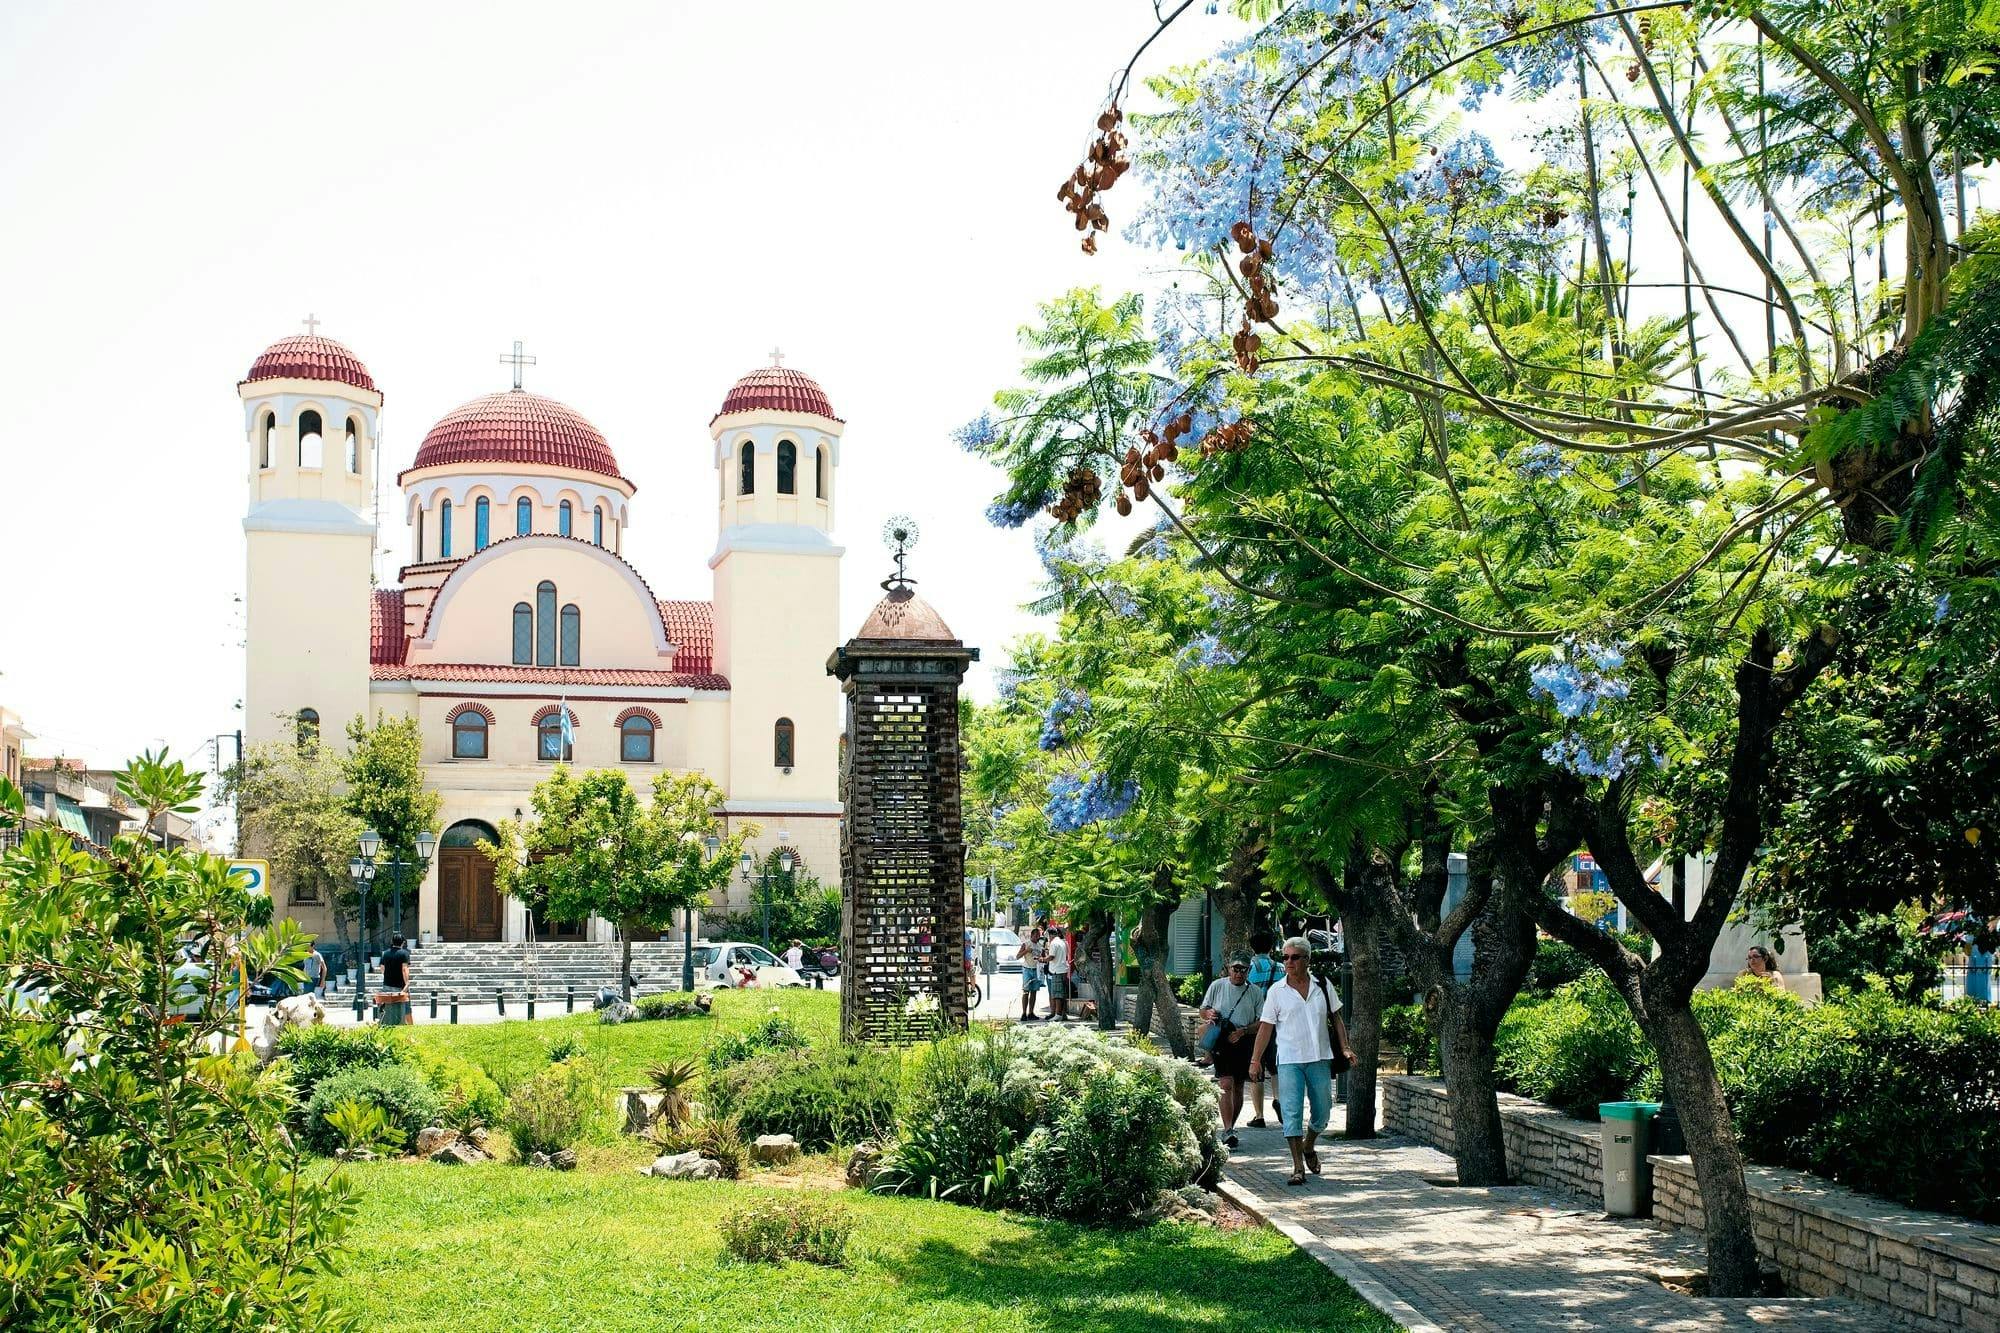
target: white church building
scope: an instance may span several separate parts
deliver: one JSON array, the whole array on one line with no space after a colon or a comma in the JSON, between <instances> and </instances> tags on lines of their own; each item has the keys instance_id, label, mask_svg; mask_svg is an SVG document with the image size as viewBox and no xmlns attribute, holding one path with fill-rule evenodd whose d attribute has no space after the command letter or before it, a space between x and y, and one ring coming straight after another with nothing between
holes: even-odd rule
<instances>
[{"instance_id":1,"label":"white church building","mask_svg":"<svg viewBox=\"0 0 2000 1333\"><path fill-rule=\"evenodd\" d=\"M339 342L315 333L280 339L257 357L238 387L248 444L246 740L254 745L322 728L327 745L345 744L344 726L357 715L413 716L421 729L426 782L442 795L440 847L415 893L414 927L425 941L518 941L528 934L527 905L500 897L477 841L494 838L499 820L529 813L531 790L562 760L580 769L620 767L643 793L661 771L702 771L726 793L725 818L760 827L754 850L792 849L802 870L838 883L840 692L823 665L839 634L839 547L832 538L842 422L813 378L778 364L750 372L730 387L710 423L717 534L703 598L678 579L654 586L623 555L638 491L605 437L576 409L519 387L475 398L437 421L396 483L409 553L394 587L373 580L377 451L384 395L363 362ZM278 884L278 907L311 931L331 931L328 905ZM538 938L611 938L607 923L534 923ZM572 724L567 750L559 711L566 707ZM736 885L731 906L748 903L749 890Z\"/></svg>"}]
</instances>

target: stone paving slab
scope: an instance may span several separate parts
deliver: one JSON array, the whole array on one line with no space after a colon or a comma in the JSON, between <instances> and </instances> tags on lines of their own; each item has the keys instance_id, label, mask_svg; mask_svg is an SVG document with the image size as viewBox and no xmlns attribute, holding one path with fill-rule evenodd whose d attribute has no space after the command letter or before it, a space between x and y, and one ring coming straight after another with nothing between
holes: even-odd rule
<instances>
[{"instance_id":1,"label":"stone paving slab","mask_svg":"<svg viewBox=\"0 0 2000 1333\"><path fill-rule=\"evenodd\" d=\"M1353 1144L1333 1137L1322 1142L1323 1175L1298 1188L1287 1187L1290 1158L1274 1120L1270 1130L1238 1129L1242 1140L1227 1169L1225 1191L1278 1228L1414 1333L1442 1330L1493 1333L1610 1329L1689 1333L1717 1329L1889 1330L1897 1325L1853 1302L1818 1298L1728 1301L1690 1297L1665 1288L1652 1275L1662 1270L1699 1269L1703 1261L1698 1238L1629 1220L1611 1219L1572 1198L1529 1187L1466 1189L1430 1184L1455 1174L1448 1154L1395 1137Z\"/></svg>"}]
</instances>

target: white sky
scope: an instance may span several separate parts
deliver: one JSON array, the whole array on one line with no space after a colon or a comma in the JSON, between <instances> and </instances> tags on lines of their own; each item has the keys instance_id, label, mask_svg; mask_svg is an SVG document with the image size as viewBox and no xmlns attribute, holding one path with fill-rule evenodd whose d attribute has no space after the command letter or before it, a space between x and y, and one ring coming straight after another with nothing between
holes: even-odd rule
<instances>
[{"instance_id":1,"label":"white sky","mask_svg":"<svg viewBox=\"0 0 2000 1333\"><path fill-rule=\"evenodd\" d=\"M427 428L458 403L509 384L497 357L518 336L538 359L525 383L574 406L601 428L639 489L626 553L661 596L707 597L715 521L707 423L726 388L775 346L822 383L846 421L837 536L846 544L842 621L857 627L889 566L877 533L888 513L908 511L923 529L911 570L951 625L994 663L1022 629L1038 569L1025 533L994 531L980 517L999 475L959 453L947 434L1016 377L1015 331L1039 301L1082 281L1121 291L1164 262L1114 239L1138 201L1114 195L1105 255L1085 259L1053 193L1084 147L1106 83L1153 22L1146 0L1010 0L1006 4L602 4L82 5L12 0L0 8L0 384L11 424L0 446L0 697L40 738L28 750L113 763L149 744L187 753L240 724L245 449L235 385L259 351L311 313L364 360L385 392L383 473L405 468ZM1228 22L1194 11L1148 55L1155 70L1222 41ZM407 528L391 519L386 575L407 559Z\"/></svg>"}]
</instances>

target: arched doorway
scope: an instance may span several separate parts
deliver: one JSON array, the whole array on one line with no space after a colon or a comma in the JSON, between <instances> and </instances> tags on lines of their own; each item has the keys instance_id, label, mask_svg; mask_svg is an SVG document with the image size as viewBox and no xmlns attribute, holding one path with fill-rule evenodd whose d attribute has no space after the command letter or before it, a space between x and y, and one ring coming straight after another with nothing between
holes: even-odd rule
<instances>
[{"instance_id":1,"label":"arched doorway","mask_svg":"<svg viewBox=\"0 0 2000 1333\"><path fill-rule=\"evenodd\" d=\"M497 832L480 821L462 821L445 830L438 855L439 881L438 935L443 941L495 942L502 938L503 912L492 863L478 848L479 841L498 843Z\"/></svg>"}]
</instances>

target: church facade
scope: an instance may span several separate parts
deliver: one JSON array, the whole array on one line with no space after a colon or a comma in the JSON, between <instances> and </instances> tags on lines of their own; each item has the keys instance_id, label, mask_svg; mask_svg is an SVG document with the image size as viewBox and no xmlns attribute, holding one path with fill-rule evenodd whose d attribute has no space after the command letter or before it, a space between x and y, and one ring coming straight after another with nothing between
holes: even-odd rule
<instances>
[{"instance_id":1,"label":"church facade","mask_svg":"<svg viewBox=\"0 0 2000 1333\"><path fill-rule=\"evenodd\" d=\"M678 583L651 584L623 555L639 492L603 435L576 409L518 386L476 398L438 420L395 483L409 557L393 587L374 583L376 466L384 396L362 361L337 341L312 333L274 342L240 382L248 461L246 739L253 743L320 735L339 746L353 716L412 716L420 726L426 782L442 795L440 847L421 879L404 883L405 924L425 940L510 941L528 937L529 905L500 897L477 841L493 838L500 819L529 814L531 790L561 761L582 769L621 767L641 792L663 771L702 771L725 792L725 821L759 826L753 850L792 849L802 870L839 882L839 691L823 664L839 636L839 546L832 540L842 424L823 389L806 374L773 364L730 386L709 426L712 479L674 475L672 485L714 489L717 534L704 599ZM331 931L330 906L291 886L276 885L279 910L313 931ZM611 938L609 923L534 923L537 938ZM752 890L733 882L729 907L747 906Z\"/></svg>"}]
</instances>

